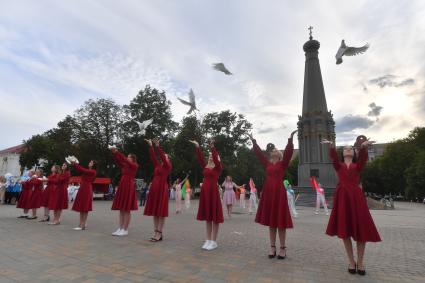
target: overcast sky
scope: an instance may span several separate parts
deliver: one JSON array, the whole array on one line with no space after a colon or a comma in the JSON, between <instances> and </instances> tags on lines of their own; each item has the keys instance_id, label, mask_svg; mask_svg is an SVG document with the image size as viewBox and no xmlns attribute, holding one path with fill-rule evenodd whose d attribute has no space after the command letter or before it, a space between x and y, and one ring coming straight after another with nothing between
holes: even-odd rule
<instances>
[{"instance_id":1,"label":"overcast sky","mask_svg":"<svg viewBox=\"0 0 425 283\"><path fill-rule=\"evenodd\" d=\"M47 131L90 98L112 98L120 104L126 104L147 84L166 91L171 102L175 121L180 121L188 109L177 101L176 97L185 97L190 88L194 90L202 113L228 109L244 114L254 124L254 134L262 145L269 141L283 147L290 132L295 129L302 107L303 82L305 57L302 46L308 38L308 26L313 26L313 37L321 42L319 55L328 107L335 115L338 144L352 143L358 134L364 134L379 142L386 142L405 137L414 126L424 126L425 118L425 1L350 1L350 5L345 1L280 1L217 0L93 1L12 1L0 0L0 149L19 144L33 135ZM334 57L342 38L350 46L360 46L368 42L372 46L365 54L354 57L345 57L342 65L336 65ZM228 76L212 70L210 64L223 61L234 75Z\"/></svg>"}]
</instances>

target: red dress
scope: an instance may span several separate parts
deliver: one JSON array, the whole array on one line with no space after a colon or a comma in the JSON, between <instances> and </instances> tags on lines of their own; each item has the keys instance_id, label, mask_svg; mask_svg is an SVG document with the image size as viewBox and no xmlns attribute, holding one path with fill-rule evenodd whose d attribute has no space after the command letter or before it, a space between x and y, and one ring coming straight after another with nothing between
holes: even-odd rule
<instances>
[{"instance_id":1,"label":"red dress","mask_svg":"<svg viewBox=\"0 0 425 283\"><path fill-rule=\"evenodd\" d=\"M221 201L219 193L218 184L218 179L221 173L222 169L222 165L218 158L218 154L217 150L213 146L212 151L212 155L215 166L214 168L207 168L203 155L199 147L196 147L196 154L200 165L204 168L203 173L204 177L201 189L197 216L197 220L204 221L211 221L215 223L223 223L224 221Z\"/></svg>"},{"instance_id":2,"label":"red dress","mask_svg":"<svg viewBox=\"0 0 425 283\"><path fill-rule=\"evenodd\" d=\"M30 202L30 208L33 209L39 208L42 206L43 186L43 182L41 179L37 178L32 178L31 180L31 184L33 189Z\"/></svg>"},{"instance_id":3,"label":"red dress","mask_svg":"<svg viewBox=\"0 0 425 283\"><path fill-rule=\"evenodd\" d=\"M162 161L161 165L156 159L153 147L151 145L149 150L150 154L150 158L154 165L154 173L152 182L147 199L144 214L148 216L168 217L169 188L168 179L168 175L171 173L172 167L171 163L168 161L162 149L158 147L158 152Z\"/></svg>"},{"instance_id":4,"label":"red dress","mask_svg":"<svg viewBox=\"0 0 425 283\"><path fill-rule=\"evenodd\" d=\"M126 156L121 153L117 151L113 156L114 160L121 169L121 178L119 184L118 189L114 198L111 210L119 210L123 211L138 210L137 199L134 180L137 173L138 168L138 164L134 162L129 161Z\"/></svg>"},{"instance_id":5,"label":"red dress","mask_svg":"<svg viewBox=\"0 0 425 283\"><path fill-rule=\"evenodd\" d=\"M67 187L68 189L69 180L71 176L69 171L66 171L66 172L59 174L58 173L56 187L51 192L49 200L48 205L49 210L60 210L67 209L68 207L68 192Z\"/></svg>"},{"instance_id":6,"label":"red dress","mask_svg":"<svg viewBox=\"0 0 425 283\"><path fill-rule=\"evenodd\" d=\"M85 212L92 211L92 203L93 197L92 184L96 177L96 170L88 169L83 167L78 164L73 165L77 172L81 174L81 183L72 207L72 210L79 212Z\"/></svg>"},{"instance_id":7,"label":"red dress","mask_svg":"<svg viewBox=\"0 0 425 283\"><path fill-rule=\"evenodd\" d=\"M266 158L258 145L257 145L255 141L253 145L255 153L260 161L263 165L266 171L266 177L262 188L262 192L256 216L255 222L273 228L293 228L293 225L288 205L287 194L282 181L286 170L293 154L293 146L292 139L288 139L288 143L284 151L283 160L273 164Z\"/></svg>"},{"instance_id":8,"label":"red dress","mask_svg":"<svg viewBox=\"0 0 425 283\"><path fill-rule=\"evenodd\" d=\"M58 178L59 175L55 173L48 176L47 186L44 190L42 194L41 206L48 208L49 202L52 195L56 189Z\"/></svg>"},{"instance_id":9,"label":"red dress","mask_svg":"<svg viewBox=\"0 0 425 283\"><path fill-rule=\"evenodd\" d=\"M339 161L335 148L330 148L330 156L333 161L333 165L337 173L339 180L333 199L333 206L326 232L330 236L337 236L343 239L351 237L356 241L363 242L377 242L381 240L368 208L366 200L359 185L360 181L360 174L367 162L368 158L367 148L360 148L358 163L352 163L348 166L344 163Z\"/></svg>"},{"instance_id":10,"label":"red dress","mask_svg":"<svg viewBox=\"0 0 425 283\"><path fill-rule=\"evenodd\" d=\"M30 203L32 192L31 178L27 180L22 182L21 185L21 191L17 204L16 208L26 209L30 209Z\"/></svg>"}]
</instances>

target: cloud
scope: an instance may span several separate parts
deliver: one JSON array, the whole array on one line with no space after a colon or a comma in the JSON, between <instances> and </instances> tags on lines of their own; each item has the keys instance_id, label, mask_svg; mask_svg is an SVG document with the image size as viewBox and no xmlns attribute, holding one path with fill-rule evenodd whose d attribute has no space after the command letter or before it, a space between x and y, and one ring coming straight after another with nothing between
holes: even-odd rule
<instances>
[{"instance_id":1,"label":"cloud","mask_svg":"<svg viewBox=\"0 0 425 283\"><path fill-rule=\"evenodd\" d=\"M370 116L379 117L383 108L382 106L377 106L373 101L369 106L371 109L368 113L367 115Z\"/></svg>"},{"instance_id":2,"label":"cloud","mask_svg":"<svg viewBox=\"0 0 425 283\"><path fill-rule=\"evenodd\" d=\"M369 80L369 83L375 85L379 86L380 88L391 87L400 87L413 85L415 84L415 80L411 78L409 78L405 79L400 82L397 82L397 76L389 74Z\"/></svg>"},{"instance_id":3,"label":"cloud","mask_svg":"<svg viewBox=\"0 0 425 283\"><path fill-rule=\"evenodd\" d=\"M358 115L347 115L345 116L335 120L337 134L338 133L341 132L348 132L357 129L366 129L373 125L374 121L366 117Z\"/></svg>"},{"instance_id":4,"label":"cloud","mask_svg":"<svg viewBox=\"0 0 425 283\"><path fill-rule=\"evenodd\" d=\"M279 130L285 129L288 127L284 124L281 124L277 126L269 126L263 127L265 126L260 126L257 131L258 134L265 134L275 132Z\"/></svg>"}]
</instances>

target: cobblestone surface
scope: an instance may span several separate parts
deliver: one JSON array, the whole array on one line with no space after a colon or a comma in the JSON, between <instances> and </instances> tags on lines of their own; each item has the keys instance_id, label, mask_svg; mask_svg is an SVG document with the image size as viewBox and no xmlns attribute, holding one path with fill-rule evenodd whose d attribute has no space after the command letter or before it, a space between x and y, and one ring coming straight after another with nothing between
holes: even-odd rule
<instances>
[{"instance_id":1,"label":"cobblestone surface","mask_svg":"<svg viewBox=\"0 0 425 283\"><path fill-rule=\"evenodd\" d=\"M64 211L61 226L51 226L31 220L16 219L20 211L11 206L0 206L0 282L174 282L425 282L425 206L420 204L396 203L397 210L391 211L371 211L383 240L380 244L367 244L366 253L367 276L349 275L346 270L347 265L342 242L324 234L328 217L324 215L314 215L313 208L299 208L300 217L294 220L295 229L289 231L287 237L287 260L267 259L269 246L267 228L254 223L254 216L239 208L235 208L235 214L220 227L219 248L213 251L204 251L200 248L204 238L204 223L195 220L196 200L190 210L178 215L173 213L174 202L170 201L170 216L166 221L163 242L152 243L147 240L152 236L152 218L143 216L140 210L133 215L129 236L118 238L110 235L116 229L117 213L110 210L111 201L94 201L94 213L89 215L88 231L72 231L78 220L78 214L71 211Z\"/></svg>"}]
</instances>

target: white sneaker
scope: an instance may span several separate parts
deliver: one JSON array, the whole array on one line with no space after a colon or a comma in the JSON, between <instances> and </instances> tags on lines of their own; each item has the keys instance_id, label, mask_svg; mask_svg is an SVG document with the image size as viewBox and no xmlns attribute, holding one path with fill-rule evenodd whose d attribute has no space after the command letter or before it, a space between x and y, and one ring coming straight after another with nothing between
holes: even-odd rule
<instances>
[{"instance_id":1,"label":"white sneaker","mask_svg":"<svg viewBox=\"0 0 425 283\"><path fill-rule=\"evenodd\" d=\"M298 217L298 214L294 214L293 217L296 218Z\"/></svg>"},{"instance_id":2,"label":"white sneaker","mask_svg":"<svg viewBox=\"0 0 425 283\"><path fill-rule=\"evenodd\" d=\"M128 234L128 230L126 230L122 229L117 236L127 236Z\"/></svg>"},{"instance_id":3,"label":"white sneaker","mask_svg":"<svg viewBox=\"0 0 425 283\"><path fill-rule=\"evenodd\" d=\"M119 228L114 232L111 234L114 236L119 236L119 235L121 232L122 231L121 228Z\"/></svg>"},{"instance_id":4,"label":"white sneaker","mask_svg":"<svg viewBox=\"0 0 425 283\"><path fill-rule=\"evenodd\" d=\"M326 214L327 217L329 214L329 212L324 213Z\"/></svg>"},{"instance_id":5,"label":"white sneaker","mask_svg":"<svg viewBox=\"0 0 425 283\"><path fill-rule=\"evenodd\" d=\"M206 250L213 250L217 248L218 246L217 242L215 241L210 241L210 243L206 248Z\"/></svg>"},{"instance_id":6,"label":"white sneaker","mask_svg":"<svg viewBox=\"0 0 425 283\"><path fill-rule=\"evenodd\" d=\"M318 215L319 214L318 211L315 211L315 215Z\"/></svg>"},{"instance_id":7,"label":"white sneaker","mask_svg":"<svg viewBox=\"0 0 425 283\"><path fill-rule=\"evenodd\" d=\"M208 246L209 246L211 241L210 240L206 240L202 247L202 249L206 250Z\"/></svg>"},{"instance_id":8,"label":"white sneaker","mask_svg":"<svg viewBox=\"0 0 425 283\"><path fill-rule=\"evenodd\" d=\"M76 227L74 228L73 229L73 230L78 231L84 230L80 227Z\"/></svg>"}]
</instances>

